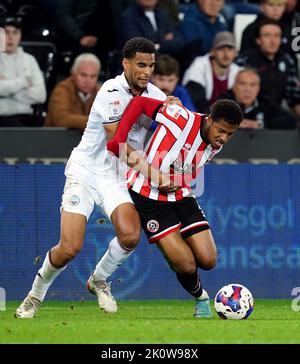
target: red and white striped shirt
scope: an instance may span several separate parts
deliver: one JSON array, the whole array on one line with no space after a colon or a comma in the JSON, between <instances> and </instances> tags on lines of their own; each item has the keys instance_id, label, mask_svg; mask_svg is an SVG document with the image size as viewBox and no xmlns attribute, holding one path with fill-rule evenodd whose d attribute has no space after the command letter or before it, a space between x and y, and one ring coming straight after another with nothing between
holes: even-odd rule
<instances>
[{"instance_id":1,"label":"red and white striped shirt","mask_svg":"<svg viewBox=\"0 0 300 364\"><path fill-rule=\"evenodd\" d=\"M160 107L155 116L158 126L144 150L144 156L148 163L163 173L170 174L176 185L181 187L177 192L163 192L158 189L158 185L145 176L131 168L128 173L128 187L140 194L151 199L162 201L177 201L190 194L191 190L189 185L191 181L196 178L204 164L211 160L221 149L216 149L202 139L201 132L202 124L205 116L188 110L183 106L177 105L161 106L161 101L154 100L147 98L144 109L139 103L144 97L135 97L131 102L132 110L136 106L140 107L140 111L135 111L134 119L139 112L146 112L146 108L151 109L151 102L153 103L152 114L155 106ZM135 123L129 117L130 124ZM129 127L128 122L126 126L124 121L124 128ZM126 119L126 109L123 117ZM119 126L122 129L122 119Z\"/></svg>"}]
</instances>

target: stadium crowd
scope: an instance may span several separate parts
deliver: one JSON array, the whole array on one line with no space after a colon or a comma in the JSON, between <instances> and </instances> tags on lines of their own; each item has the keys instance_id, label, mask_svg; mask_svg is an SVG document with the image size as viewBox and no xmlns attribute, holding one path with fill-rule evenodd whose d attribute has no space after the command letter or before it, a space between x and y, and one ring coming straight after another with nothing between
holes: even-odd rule
<instances>
[{"instance_id":1,"label":"stadium crowd","mask_svg":"<svg viewBox=\"0 0 300 364\"><path fill-rule=\"evenodd\" d=\"M157 53L157 61L152 77L152 82L166 93L178 96L187 108L203 113L208 113L211 104L219 98L232 98L242 106L245 118L240 127L244 129L295 129L299 124L300 112L299 51L297 26L300 26L300 17L297 0L261 0L259 4L245 0L197 0L193 1L165 0L26 0L3 0L0 5L0 27L4 29L5 51L0 51L0 127L37 126L61 126L84 130L93 101L103 82L122 72L122 50L126 41L137 36L146 38L154 42Z\"/></svg>"}]
</instances>

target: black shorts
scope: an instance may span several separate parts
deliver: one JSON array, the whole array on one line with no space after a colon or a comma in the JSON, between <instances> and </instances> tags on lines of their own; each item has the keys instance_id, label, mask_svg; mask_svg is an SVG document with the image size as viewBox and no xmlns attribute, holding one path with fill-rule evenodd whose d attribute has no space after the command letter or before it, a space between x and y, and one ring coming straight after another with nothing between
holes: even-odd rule
<instances>
[{"instance_id":1,"label":"black shorts","mask_svg":"<svg viewBox=\"0 0 300 364\"><path fill-rule=\"evenodd\" d=\"M130 189L129 192L134 203L140 215L143 229L150 243L153 243L174 231L179 230L183 238L186 238L204 230L210 229L209 224L203 212L194 197L186 197L179 201L171 202L159 201L147 198L135 192Z\"/></svg>"}]
</instances>

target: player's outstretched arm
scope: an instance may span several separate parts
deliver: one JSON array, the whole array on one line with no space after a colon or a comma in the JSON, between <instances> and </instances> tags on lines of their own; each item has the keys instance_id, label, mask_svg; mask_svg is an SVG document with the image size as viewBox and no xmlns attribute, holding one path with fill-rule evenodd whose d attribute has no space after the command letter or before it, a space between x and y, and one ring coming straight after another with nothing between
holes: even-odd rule
<instances>
[{"instance_id":1,"label":"player's outstretched arm","mask_svg":"<svg viewBox=\"0 0 300 364\"><path fill-rule=\"evenodd\" d=\"M136 122L138 118L141 114L146 114L149 118L154 118L156 112L163 104L161 100L156 100L151 98L147 98L140 96L135 96L130 102L126 108L120 121L118 127L117 131L113 138L107 142L107 149L113 153L117 156L119 156L119 150L124 143L125 145L127 138L128 134L132 127Z\"/></svg>"}]
</instances>

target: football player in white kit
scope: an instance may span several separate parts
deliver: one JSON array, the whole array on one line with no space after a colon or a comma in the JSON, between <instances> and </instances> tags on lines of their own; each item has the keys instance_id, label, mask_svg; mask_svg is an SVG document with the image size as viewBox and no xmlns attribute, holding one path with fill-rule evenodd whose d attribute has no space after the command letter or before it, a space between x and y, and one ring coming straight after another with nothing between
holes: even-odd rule
<instances>
[{"instance_id":1,"label":"football player in white kit","mask_svg":"<svg viewBox=\"0 0 300 364\"><path fill-rule=\"evenodd\" d=\"M166 95L155 86L149 82L155 63L155 45L146 39L137 37L128 41L123 50L123 74L105 82L98 93L92 107L86 128L78 146L73 150L65 170L66 179L61 208L61 233L59 243L49 250L42 265L35 278L31 289L27 296L17 309L15 316L19 318L33 318L54 279L64 270L69 262L78 254L82 247L84 239L86 224L94 208L94 204L100 205L115 227L116 235L110 242L107 250L88 280L87 285L88 289L97 296L99 307L107 312L117 312L117 304L111 293L110 286L105 280L133 253L140 239L140 219L128 192L125 179L118 170L115 157L108 153L106 147L106 141L114 136L119 122L126 107L132 98L136 95L140 95L165 101ZM152 120L143 114L128 137L128 142L134 149L142 150L145 137Z\"/></svg>"}]
</instances>

